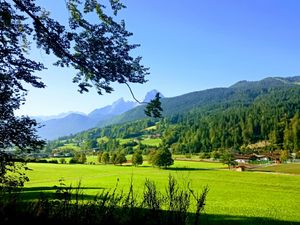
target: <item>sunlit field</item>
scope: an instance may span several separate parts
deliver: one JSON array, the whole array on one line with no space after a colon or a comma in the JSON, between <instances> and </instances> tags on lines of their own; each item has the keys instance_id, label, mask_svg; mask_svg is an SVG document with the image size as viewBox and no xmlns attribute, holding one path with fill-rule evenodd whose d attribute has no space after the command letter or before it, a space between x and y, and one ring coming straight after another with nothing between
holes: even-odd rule
<instances>
[{"instance_id":1,"label":"sunlit field","mask_svg":"<svg viewBox=\"0 0 300 225\"><path fill-rule=\"evenodd\" d=\"M118 184L118 191L127 191L131 179L133 180L134 190L138 198L143 191L143 185L146 179L155 181L160 191L164 194L164 189L167 183L169 174L175 177L180 185L185 186L190 185L190 187L200 193L203 187L208 185L209 191L205 212L207 215L212 215L242 217L255 217L288 221L300 222L300 176L296 175L278 174L254 172L243 172L231 171L224 169L224 165L217 163L193 162L184 162L176 161L173 166L165 170L152 167L146 164L139 167L133 167L129 165L117 166L110 165L52 164L46 164L32 163L28 164L31 169L28 173L30 180L25 186L25 195L27 199L37 198L40 191L53 191L52 187L59 184L59 179L63 178L65 184L75 186L80 182L87 197L95 195L105 189L112 189Z\"/></svg>"}]
</instances>

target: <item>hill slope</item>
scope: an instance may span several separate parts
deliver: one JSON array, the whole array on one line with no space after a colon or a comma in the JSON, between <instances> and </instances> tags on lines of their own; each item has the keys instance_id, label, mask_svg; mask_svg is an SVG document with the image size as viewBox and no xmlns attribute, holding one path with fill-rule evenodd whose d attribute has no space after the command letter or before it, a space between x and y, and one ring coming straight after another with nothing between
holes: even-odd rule
<instances>
[{"instance_id":1,"label":"hill slope","mask_svg":"<svg viewBox=\"0 0 300 225\"><path fill-rule=\"evenodd\" d=\"M292 78L269 78L256 82L239 82L228 88L219 88L186 94L178 97L162 99L164 110L164 119L158 120L144 119L143 107L138 107L119 116L116 120L127 122L107 126L102 128L95 128L72 136L63 138L53 144L53 148L66 142L75 143L79 146L83 143L90 143L92 148L97 148L107 151L114 151L121 148L128 149L123 142L125 141L135 145L139 144L139 140L149 139L147 143L152 139L169 147L175 153L181 154L202 152L207 157L213 151L222 151L227 148L241 153L280 150L284 149L293 152L299 151L300 143L300 86L298 82L299 77ZM150 150L139 145L140 149L145 149L145 153Z\"/></svg>"},{"instance_id":2,"label":"hill slope","mask_svg":"<svg viewBox=\"0 0 300 225\"><path fill-rule=\"evenodd\" d=\"M248 105L252 103L257 97L264 93L273 88L277 88L292 87L297 86L300 82L300 76L295 77L291 77L285 78L273 77L264 79L260 81L240 81L228 88L217 88L194 92L175 97L169 98L164 98L161 100L163 109L164 109L163 116L169 116L175 114L180 114L197 108L201 108L207 110L212 110L225 105L231 104L237 104ZM115 118L111 122L111 124L118 123L122 123L136 120L145 118L144 110L145 106L139 106Z\"/></svg>"},{"instance_id":3,"label":"hill slope","mask_svg":"<svg viewBox=\"0 0 300 225\"><path fill-rule=\"evenodd\" d=\"M39 127L38 132L41 137L45 139L52 140L56 138L80 132L97 126L100 122L109 120L116 116L125 112L133 108L137 105L135 102L126 101L122 98L115 102L111 105L106 106L102 108L96 109L87 115L80 114L76 113L72 113L60 118L51 119L49 120L43 121L40 123L44 126L40 128Z\"/></svg>"}]
</instances>

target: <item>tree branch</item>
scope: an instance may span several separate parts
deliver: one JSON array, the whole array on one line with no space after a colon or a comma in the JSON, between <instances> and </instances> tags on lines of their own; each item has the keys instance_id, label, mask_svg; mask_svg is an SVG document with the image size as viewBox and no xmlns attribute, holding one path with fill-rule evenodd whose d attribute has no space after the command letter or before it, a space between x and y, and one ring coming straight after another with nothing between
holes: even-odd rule
<instances>
[{"instance_id":1,"label":"tree branch","mask_svg":"<svg viewBox=\"0 0 300 225\"><path fill-rule=\"evenodd\" d=\"M66 51L65 50L55 39L51 37L52 35L49 31L43 24L39 18L39 17L30 12L23 3L19 0L13 0L14 3L19 7L21 11L23 11L34 20L36 24L37 24L42 28L43 32L47 34L47 38L51 41L51 43L55 45L57 49L59 49L60 52L71 61L86 69L89 68L81 62L75 58L74 59L73 55Z\"/></svg>"},{"instance_id":2,"label":"tree branch","mask_svg":"<svg viewBox=\"0 0 300 225\"><path fill-rule=\"evenodd\" d=\"M142 104L147 104L150 102L143 102L142 100L142 102L137 99L134 94L130 86L127 82L123 83L127 86L133 98L137 103Z\"/></svg>"}]
</instances>

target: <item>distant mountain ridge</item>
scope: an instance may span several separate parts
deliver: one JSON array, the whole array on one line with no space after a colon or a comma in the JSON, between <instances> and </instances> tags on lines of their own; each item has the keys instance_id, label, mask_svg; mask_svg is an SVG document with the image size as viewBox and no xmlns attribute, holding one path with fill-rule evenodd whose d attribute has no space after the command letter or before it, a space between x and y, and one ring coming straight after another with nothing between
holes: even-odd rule
<instances>
[{"instance_id":1,"label":"distant mountain ridge","mask_svg":"<svg viewBox=\"0 0 300 225\"><path fill-rule=\"evenodd\" d=\"M273 89L278 89L287 90L293 87L300 87L300 76L296 76L294 77L270 77L257 81L240 81L227 88L216 88L193 92L178 96L169 98L162 98L161 101L163 109L163 116L165 117L183 114L194 110L211 111L222 108L226 108L232 105L250 105L257 99L269 93ZM144 111L146 105L139 105L126 111L125 106L123 114L121 109L117 114L108 114L111 116L106 116L108 111L109 113L114 104L109 107L105 107L101 109L95 110L88 115L87 117L92 120L89 116L93 117L95 115L104 115L102 120L98 120L98 122L91 125L87 128L90 123L89 120L85 120L86 126L82 127L81 131L94 127L102 127L113 124L119 124L139 120L146 118ZM145 101L149 101L149 96L154 96L158 92L155 89L145 96ZM122 105L125 101L119 98L118 102ZM53 139L59 136L56 135ZM68 132L71 134L75 132ZM80 132L78 128L77 132Z\"/></svg>"},{"instance_id":2,"label":"distant mountain ridge","mask_svg":"<svg viewBox=\"0 0 300 225\"><path fill-rule=\"evenodd\" d=\"M122 98L121 98L114 102L110 105L100 108L94 110L87 115L83 113L77 112L62 113L58 115L54 116L44 116L32 117L41 123L42 127L38 129L38 133L40 137L44 139L51 140L64 136L73 134L95 127L104 125L110 122L110 120L119 115L139 105L137 102L130 101L126 101ZM151 101L151 96L156 94L157 90L152 90L146 94L145 98L149 98Z\"/></svg>"},{"instance_id":3,"label":"distant mountain ridge","mask_svg":"<svg viewBox=\"0 0 300 225\"><path fill-rule=\"evenodd\" d=\"M233 85L227 88L216 88L193 92L178 96L170 98L165 98L161 99L163 110L163 116L168 116L173 114L177 114L184 113L199 107L206 108L209 110L220 104L232 104L241 101L241 104L248 104L255 100L262 92L266 91L271 88L279 88L296 86L300 86L300 76L296 76L294 77L270 77L263 79L259 81L240 81ZM139 106L114 118L111 122L113 124L118 124L126 122L133 121L145 118L144 110L145 106ZM243 100L239 99L243 95Z\"/></svg>"},{"instance_id":4,"label":"distant mountain ridge","mask_svg":"<svg viewBox=\"0 0 300 225\"><path fill-rule=\"evenodd\" d=\"M32 116L30 117L38 121L39 122L45 121L53 119L58 119L63 118L71 114L87 115L85 113L74 111L68 111L70 112L66 112L60 113L56 115L45 116L41 115L37 116Z\"/></svg>"}]
</instances>

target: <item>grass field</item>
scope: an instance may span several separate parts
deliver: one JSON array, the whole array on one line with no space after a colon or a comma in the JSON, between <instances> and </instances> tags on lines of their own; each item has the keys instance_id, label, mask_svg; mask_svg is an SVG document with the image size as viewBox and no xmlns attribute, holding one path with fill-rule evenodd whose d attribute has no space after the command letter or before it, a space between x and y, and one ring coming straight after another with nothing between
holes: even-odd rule
<instances>
[{"instance_id":1,"label":"grass field","mask_svg":"<svg viewBox=\"0 0 300 225\"><path fill-rule=\"evenodd\" d=\"M291 163L289 164L279 164L267 166L254 169L255 171L268 172L285 173L292 174L296 174L300 175L300 163L296 164L295 163Z\"/></svg>"},{"instance_id":2,"label":"grass field","mask_svg":"<svg viewBox=\"0 0 300 225\"><path fill-rule=\"evenodd\" d=\"M160 138L155 138L151 139L143 139L141 142L142 144L152 146L159 146L162 142Z\"/></svg>"},{"instance_id":3,"label":"grass field","mask_svg":"<svg viewBox=\"0 0 300 225\"><path fill-rule=\"evenodd\" d=\"M71 184L75 186L80 179L86 195L95 195L105 188L113 188L119 179L119 190L126 190L132 176L136 193L142 193L143 189L143 184L146 178L150 179L156 182L159 189L163 192L169 175L172 174L178 181L183 186L190 182L192 188L199 191L207 184L210 190L208 195L206 209L205 211L207 215L217 215L222 217L242 218L255 217L273 219L285 221L293 221L298 224L300 220L300 176L280 174L227 171L223 169L224 165L217 163L191 162L182 162L176 161L174 166L167 170L163 170L146 165L139 167L123 166L101 165L80 165L58 164L28 164L32 170L27 172L31 180L25 186L25 194L27 198L37 198L39 191L48 190L55 185L57 185L60 178L64 178L67 185Z\"/></svg>"}]
</instances>

